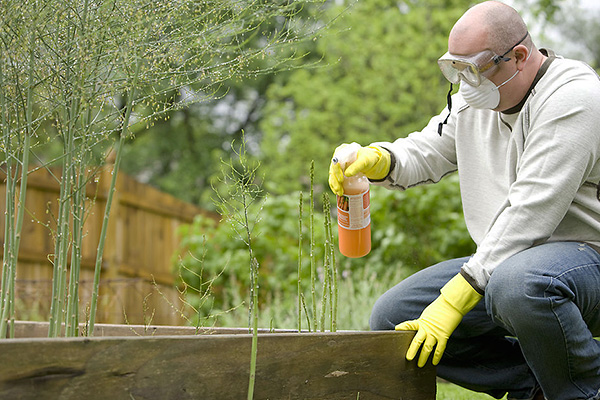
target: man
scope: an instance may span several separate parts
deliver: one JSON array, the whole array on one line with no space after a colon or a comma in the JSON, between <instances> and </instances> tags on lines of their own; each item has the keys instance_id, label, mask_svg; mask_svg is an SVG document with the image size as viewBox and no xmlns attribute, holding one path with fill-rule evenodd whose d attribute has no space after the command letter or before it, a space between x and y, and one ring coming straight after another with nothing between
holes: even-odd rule
<instances>
[{"instance_id":1,"label":"man","mask_svg":"<svg viewBox=\"0 0 600 400\"><path fill-rule=\"evenodd\" d=\"M521 17L514 9L497 1L487 1L470 8L457 22L449 35L448 51L438 62L447 80L461 87L442 114L433 118L425 129L390 143L378 143L358 149L357 160L344 171L347 177L363 171L374 184L402 190L421 183L436 182L449 173L458 170L466 224L478 250L470 257L446 261L420 271L386 292L375 304L370 321L371 329L417 330L406 356L409 361L417 357L420 367L431 357L439 376L464 387L500 398L508 393L508 399L548 399L553 400L600 399L600 346L592 337L600 335L600 209L600 81L594 71L582 62L563 59L535 46ZM341 194L344 175L338 163L330 165L330 185L334 193Z\"/></svg>"}]
</instances>

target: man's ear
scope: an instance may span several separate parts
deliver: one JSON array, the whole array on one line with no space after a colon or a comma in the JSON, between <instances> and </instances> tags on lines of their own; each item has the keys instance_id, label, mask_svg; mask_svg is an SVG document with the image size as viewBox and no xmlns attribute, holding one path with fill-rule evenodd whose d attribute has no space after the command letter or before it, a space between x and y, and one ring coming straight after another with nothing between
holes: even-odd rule
<instances>
[{"instance_id":1,"label":"man's ear","mask_svg":"<svg viewBox=\"0 0 600 400\"><path fill-rule=\"evenodd\" d=\"M525 66L526 62L531 54L530 50L525 46L523 45L519 45L514 48L515 59L517 68L517 69L522 70Z\"/></svg>"}]
</instances>

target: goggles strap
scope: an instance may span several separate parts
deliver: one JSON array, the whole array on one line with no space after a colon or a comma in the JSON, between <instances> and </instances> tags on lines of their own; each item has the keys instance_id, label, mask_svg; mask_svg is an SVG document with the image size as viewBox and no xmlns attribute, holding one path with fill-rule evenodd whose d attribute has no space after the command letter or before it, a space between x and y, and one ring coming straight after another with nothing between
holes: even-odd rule
<instances>
[{"instance_id":1,"label":"goggles strap","mask_svg":"<svg viewBox=\"0 0 600 400\"><path fill-rule=\"evenodd\" d=\"M448 115L447 116L444 121L439 123L438 128L438 132L439 136L442 136L442 133L443 125L447 124L449 118L451 114L452 105L452 101L451 96L453 88L453 84L451 82L450 84L450 88L447 94Z\"/></svg>"}]
</instances>

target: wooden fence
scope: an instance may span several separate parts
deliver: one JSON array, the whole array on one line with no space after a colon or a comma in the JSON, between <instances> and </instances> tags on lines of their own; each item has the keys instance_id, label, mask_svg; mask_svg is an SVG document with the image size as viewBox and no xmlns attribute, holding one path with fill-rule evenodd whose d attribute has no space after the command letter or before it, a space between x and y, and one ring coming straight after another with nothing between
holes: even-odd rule
<instances>
[{"instance_id":1,"label":"wooden fence","mask_svg":"<svg viewBox=\"0 0 600 400\"><path fill-rule=\"evenodd\" d=\"M177 274L173 266L179 246L178 228L183 224L191 223L195 215L204 212L192 205L137 181L123 173L119 173L112 205L104 253L96 322L114 323L182 325L184 321L177 311L181 306L181 297L176 287ZM53 225L58 206L59 186L57 175L60 171L41 169L29 174L25 215L17 269L16 308L18 318L28 320L48 320L51 294L53 267L49 259L54 252ZM83 252L80 291L81 316L85 316L90 303L95 261L112 168L106 167L87 188L88 196L91 200L86 208L87 216L84 226ZM0 209L5 210L6 175L0 175ZM4 218L0 220L0 241L4 244Z\"/></svg>"}]
</instances>

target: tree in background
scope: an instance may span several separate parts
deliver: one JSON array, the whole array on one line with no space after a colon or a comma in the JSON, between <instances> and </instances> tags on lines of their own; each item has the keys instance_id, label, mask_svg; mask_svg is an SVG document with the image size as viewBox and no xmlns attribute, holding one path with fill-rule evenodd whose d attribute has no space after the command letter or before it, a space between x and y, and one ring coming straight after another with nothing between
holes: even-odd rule
<instances>
[{"instance_id":1,"label":"tree in background","mask_svg":"<svg viewBox=\"0 0 600 400\"><path fill-rule=\"evenodd\" d=\"M277 48L273 48L262 57L255 57L246 64L244 70L230 75L218 86L210 99L165 113L165 119L156 121L149 127L140 127L124 150L124 170L135 176L141 181L157 187L182 199L210 209L214 207L211 200L211 183L215 183L220 170L220 161L232 155L231 141L239 141L244 136L248 146L248 156L255 155L259 152L260 133L258 123L262 117L266 91L270 84L279 79L282 71L308 66L316 62L312 49L316 43L312 40L328 23L328 16L324 14L325 1L304 0L274 2L274 6L280 2L288 12L288 17L264 19L260 25L253 28L254 34L239 44L238 50L242 52L265 45L265 37L279 37ZM185 98L172 93L172 103L186 104Z\"/></svg>"},{"instance_id":2,"label":"tree in background","mask_svg":"<svg viewBox=\"0 0 600 400\"><path fill-rule=\"evenodd\" d=\"M306 164L312 159L317 161L316 181L321 184L320 191L326 187L328 163L334 148L343 142L355 141L364 144L379 140L393 140L423 127L431 116L438 114L445 105L448 84L440 73L436 62L447 47L447 36L451 27L472 1L464 0L430 0L417 2L379 0L356 3L338 20L336 32L326 35L318 41L317 48L323 59L323 67L293 71L286 81L269 87L264 119L260 122L263 133L261 152L264 169L269 171L271 185L267 188L274 193L286 193L306 186Z\"/></svg>"}]
</instances>

